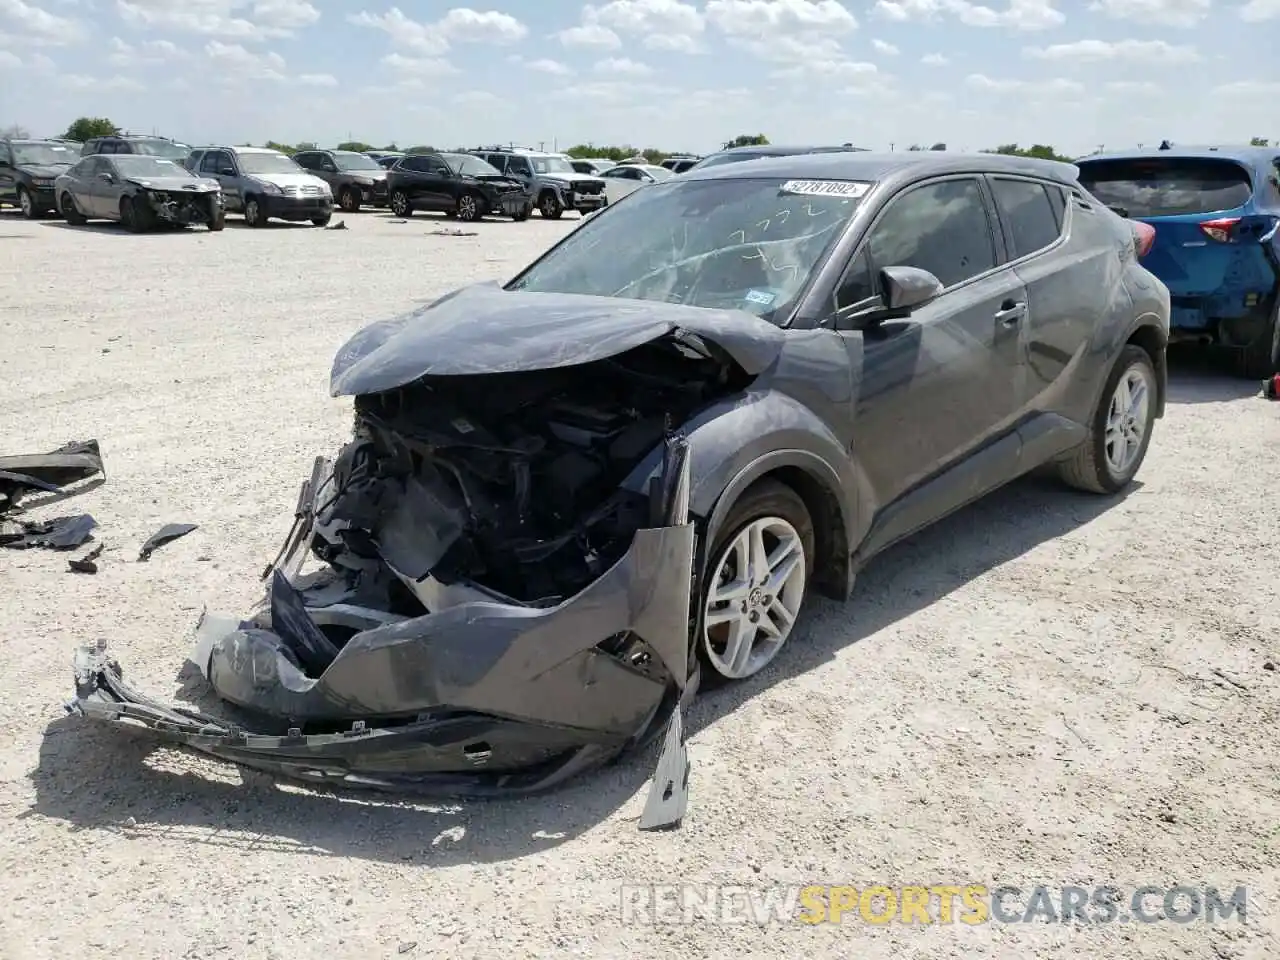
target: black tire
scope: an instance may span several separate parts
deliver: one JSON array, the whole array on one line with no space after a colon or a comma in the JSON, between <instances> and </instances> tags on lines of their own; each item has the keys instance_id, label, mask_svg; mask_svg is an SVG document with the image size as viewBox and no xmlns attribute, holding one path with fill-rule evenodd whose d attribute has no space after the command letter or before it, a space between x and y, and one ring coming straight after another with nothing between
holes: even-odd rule
<instances>
[{"instance_id":1,"label":"black tire","mask_svg":"<svg viewBox=\"0 0 1280 960\"><path fill-rule=\"evenodd\" d=\"M1246 379L1263 380L1271 378L1275 373L1280 372L1280 297L1277 297L1277 303L1273 309L1267 325L1254 342L1248 346L1235 351L1234 357L1236 374Z\"/></svg>"},{"instance_id":2,"label":"black tire","mask_svg":"<svg viewBox=\"0 0 1280 960\"><path fill-rule=\"evenodd\" d=\"M361 203L361 198L359 192L354 188L349 186L344 188L339 192L338 202L340 207L344 212L351 213L355 213L360 209Z\"/></svg>"},{"instance_id":3,"label":"black tire","mask_svg":"<svg viewBox=\"0 0 1280 960\"><path fill-rule=\"evenodd\" d=\"M544 190L538 200L539 215L546 219L556 220L560 219L564 212L564 207L554 192L550 190Z\"/></svg>"},{"instance_id":4,"label":"black tire","mask_svg":"<svg viewBox=\"0 0 1280 960\"><path fill-rule=\"evenodd\" d=\"M17 197L18 205L24 217L30 220L38 219L41 215L41 211L36 204L35 199L27 188L20 184L17 188Z\"/></svg>"},{"instance_id":5,"label":"black tire","mask_svg":"<svg viewBox=\"0 0 1280 960\"><path fill-rule=\"evenodd\" d=\"M718 640L709 633L705 620L712 591L719 584L715 582L717 570L734 540L754 522L767 518L781 519L791 526L799 536L804 567L804 585L797 611L803 607L813 578L815 555L815 536L812 519L803 500L791 487L771 479L763 479L747 489L733 506L721 526L705 559L706 565L696 611L696 651L703 668L703 683L715 685L752 675L768 666L791 638L790 630L776 652L766 662L742 677L733 677L720 670L712 654Z\"/></svg>"},{"instance_id":6,"label":"black tire","mask_svg":"<svg viewBox=\"0 0 1280 960\"><path fill-rule=\"evenodd\" d=\"M86 219L79 211L73 196L69 193L64 192L61 197L59 206L62 214L65 220L69 225L78 226L86 224Z\"/></svg>"},{"instance_id":7,"label":"black tire","mask_svg":"<svg viewBox=\"0 0 1280 960\"><path fill-rule=\"evenodd\" d=\"M261 199L253 194L245 198L243 215L246 225L257 228L265 226L268 219L263 209Z\"/></svg>"},{"instance_id":8,"label":"black tire","mask_svg":"<svg viewBox=\"0 0 1280 960\"><path fill-rule=\"evenodd\" d=\"M532 211L532 206L524 207L511 215L514 222L521 222L526 221L530 218Z\"/></svg>"},{"instance_id":9,"label":"black tire","mask_svg":"<svg viewBox=\"0 0 1280 960\"><path fill-rule=\"evenodd\" d=\"M138 197L122 197L119 207L121 222L129 232L141 234L148 231L153 224L153 219L150 214L151 212Z\"/></svg>"},{"instance_id":10,"label":"black tire","mask_svg":"<svg viewBox=\"0 0 1280 960\"><path fill-rule=\"evenodd\" d=\"M411 216L413 212L413 208L407 194L402 190L394 190L389 197L389 203L392 213L399 218L407 218Z\"/></svg>"},{"instance_id":11,"label":"black tire","mask_svg":"<svg viewBox=\"0 0 1280 960\"><path fill-rule=\"evenodd\" d=\"M210 204L210 219L207 226L210 232L217 232L225 229L226 217L225 210L222 205L211 201Z\"/></svg>"},{"instance_id":12,"label":"black tire","mask_svg":"<svg viewBox=\"0 0 1280 960\"><path fill-rule=\"evenodd\" d=\"M456 210L457 218L463 222L470 223L479 221L484 215L485 203L483 197L473 192L465 192L458 198Z\"/></svg>"},{"instance_id":13,"label":"black tire","mask_svg":"<svg viewBox=\"0 0 1280 960\"><path fill-rule=\"evenodd\" d=\"M1115 494L1127 487L1144 462L1154 425L1157 405L1157 379L1151 357L1140 347L1131 344L1125 346L1107 379L1097 405L1090 418L1088 436L1068 457L1056 464L1058 475L1063 482L1076 489L1101 494ZM1107 454L1107 427L1113 401L1120 383L1131 371L1142 373L1148 393L1142 437L1136 456L1130 464L1121 471L1110 465Z\"/></svg>"},{"instance_id":14,"label":"black tire","mask_svg":"<svg viewBox=\"0 0 1280 960\"><path fill-rule=\"evenodd\" d=\"M311 219L312 224L317 227L325 227L330 223L332 215L330 214L325 214L325 215Z\"/></svg>"}]
</instances>

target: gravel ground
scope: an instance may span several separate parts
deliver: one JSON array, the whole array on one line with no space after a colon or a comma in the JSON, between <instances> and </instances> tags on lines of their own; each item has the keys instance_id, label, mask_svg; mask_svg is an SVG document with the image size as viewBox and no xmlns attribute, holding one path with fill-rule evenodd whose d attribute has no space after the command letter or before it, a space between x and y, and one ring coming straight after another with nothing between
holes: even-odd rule
<instances>
[{"instance_id":1,"label":"gravel ground","mask_svg":"<svg viewBox=\"0 0 1280 960\"><path fill-rule=\"evenodd\" d=\"M1116 501L1074 495L1042 481L1021 481L888 553L864 573L851 603L815 602L789 653L764 676L701 698L691 713L692 801L684 829L666 834L637 833L653 752L537 799L440 806L315 793L63 718L74 645L107 637L137 684L169 697L200 606L236 613L258 597L257 575L286 533L297 486L316 454L335 451L350 423L349 402L327 397L328 363L353 330L470 281L506 276L578 221L479 224L477 237L431 236L454 225L428 216L397 223L379 212L348 216L346 232L291 226L135 237L116 230L29 222L0 213L0 434L4 452L34 452L87 436L101 438L110 480L71 504L95 515L107 546L98 577L67 574L65 556L38 550L0 555L0 719L14 737L0 752L0 893L4 957L274 958L475 957L1031 957L1272 958L1280 955L1280 801L1277 735L1280 654L1275 493L1280 407L1252 397L1253 388L1205 368L1175 370L1171 402L1133 492ZM763 888L771 884L1213 884L1249 886L1249 921L1216 924L872 926L850 913L840 925L623 924L620 885L673 880ZM137 565L137 546L160 525L182 520L201 527Z\"/></svg>"}]
</instances>

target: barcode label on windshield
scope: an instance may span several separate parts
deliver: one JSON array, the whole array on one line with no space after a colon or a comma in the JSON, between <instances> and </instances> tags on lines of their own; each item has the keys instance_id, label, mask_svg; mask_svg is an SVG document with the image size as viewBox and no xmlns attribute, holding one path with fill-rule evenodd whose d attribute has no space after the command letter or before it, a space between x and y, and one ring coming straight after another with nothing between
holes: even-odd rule
<instances>
[{"instance_id":1,"label":"barcode label on windshield","mask_svg":"<svg viewBox=\"0 0 1280 960\"><path fill-rule=\"evenodd\" d=\"M795 195L828 196L844 198L861 198L869 190L870 184L863 182L824 180L792 180L784 183L781 188L782 193Z\"/></svg>"}]
</instances>

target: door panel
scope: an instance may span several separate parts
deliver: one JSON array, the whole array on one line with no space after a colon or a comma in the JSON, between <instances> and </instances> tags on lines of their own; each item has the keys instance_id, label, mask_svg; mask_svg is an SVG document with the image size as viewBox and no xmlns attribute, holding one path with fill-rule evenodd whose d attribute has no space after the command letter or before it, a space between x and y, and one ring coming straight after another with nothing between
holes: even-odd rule
<instances>
[{"instance_id":1,"label":"door panel","mask_svg":"<svg viewBox=\"0 0 1280 960\"><path fill-rule=\"evenodd\" d=\"M878 302L878 272L888 266L912 266L932 272L946 287L938 298L917 308L910 316L844 334L857 387L853 452L866 471L881 507L1000 436L1009 433L1023 412L1024 375L1021 338L1027 315L1027 290L1014 270L1000 263L994 220L979 180L971 177L945 179L909 188L891 200L874 222L841 283L836 306L856 313L860 305Z\"/></svg>"}]
</instances>

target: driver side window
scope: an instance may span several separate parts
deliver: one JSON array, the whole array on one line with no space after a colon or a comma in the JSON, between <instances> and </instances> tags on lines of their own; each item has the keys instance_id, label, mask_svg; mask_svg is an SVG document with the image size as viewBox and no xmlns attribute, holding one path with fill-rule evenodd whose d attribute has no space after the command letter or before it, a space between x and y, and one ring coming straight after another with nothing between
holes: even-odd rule
<instances>
[{"instance_id":1,"label":"driver side window","mask_svg":"<svg viewBox=\"0 0 1280 960\"><path fill-rule=\"evenodd\" d=\"M891 266L908 266L926 270L938 278L946 289L994 268L997 263L995 244L983 194L976 178L962 178L933 183L911 189L892 200L869 233L841 283L837 293L837 309L843 309L879 293L874 284L876 271Z\"/></svg>"}]
</instances>

